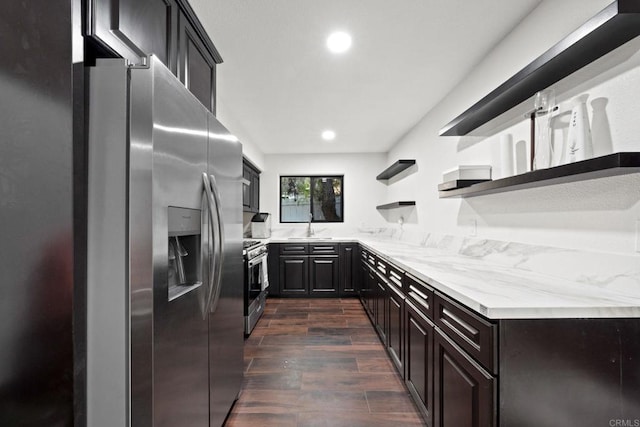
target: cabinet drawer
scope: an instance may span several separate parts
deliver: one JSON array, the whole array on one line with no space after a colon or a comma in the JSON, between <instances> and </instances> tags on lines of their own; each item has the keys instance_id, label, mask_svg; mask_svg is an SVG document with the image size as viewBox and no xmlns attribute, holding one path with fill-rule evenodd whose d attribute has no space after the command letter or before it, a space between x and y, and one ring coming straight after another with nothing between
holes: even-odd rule
<instances>
[{"instance_id":1,"label":"cabinet drawer","mask_svg":"<svg viewBox=\"0 0 640 427\"><path fill-rule=\"evenodd\" d=\"M443 296L436 292L434 298L434 322L439 327L457 344L465 350L476 360L492 373L497 373L497 353L495 349L496 343L495 336L497 325L487 321L461 305Z\"/></svg>"},{"instance_id":2,"label":"cabinet drawer","mask_svg":"<svg viewBox=\"0 0 640 427\"><path fill-rule=\"evenodd\" d=\"M375 266L377 261L377 257L371 252L363 249L362 253L363 261L364 262L366 263L371 267L375 269Z\"/></svg>"},{"instance_id":3,"label":"cabinet drawer","mask_svg":"<svg viewBox=\"0 0 640 427\"><path fill-rule=\"evenodd\" d=\"M338 249L339 245L336 243L313 243L309 244L310 254L331 255L338 255Z\"/></svg>"},{"instance_id":4,"label":"cabinet drawer","mask_svg":"<svg viewBox=\"0 0 640 427\"><path fill-rule=\"evenodd\" d=\"M433 288L409 274L405 274L405 281L406 291L408 299L414 303L420 310L424 314L431 320L433 320L434 306L434 293Z\"/></svg>"},{"instance_id":5,"label":"cabinet drawer","mask_svg":"<svg viewBox=\"0 0 640 427\"><path fill-rule=\"evenodd\" d=\"M286 243L280 245L280 254L286 255L301 254L308 254L308 244L304 243L298 243L292 244Z\"/></svg>"}]
</instances>

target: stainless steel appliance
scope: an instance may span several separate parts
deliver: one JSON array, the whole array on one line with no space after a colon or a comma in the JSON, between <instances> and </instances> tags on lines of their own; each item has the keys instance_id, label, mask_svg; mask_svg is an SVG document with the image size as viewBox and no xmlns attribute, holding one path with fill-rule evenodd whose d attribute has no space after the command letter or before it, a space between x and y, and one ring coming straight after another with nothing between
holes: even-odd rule
<instances>
[{"instance_id":1,"label":"stainless steel appliance","mask_svg":"<svg viewBox=\"0 0 640 427\"><path fill-rule=\"evenodd\" d=\"M245 335L249 335L262 315L265 307L269 284L268 278L267 249L266 245L256 240L245 240L243 246L243 251L245 262L244 306L245 326Z\"/></svg>"},{"instance_id":2,"label":"stainless steel appliance","mask_svg":"<svg viewBox=\"0 0 640 427\"><path fill-rule=\"evenodd\" d=\"M74 27L70 21L74 2L63 2L54 7L48 1L30 1L25 3L11 2L4 4L0 24L2 58L0 66L0 234L3 243L0 254L0 426L72 426L74 421L74 395L80 402L82 391L74 391L74 353L73 336L82 333L81 329L72 330L74 309L81 317L82 309L80 291L74 296L74 282L83 283L80 271L83 262L78 252L74 198L81 189L74 182L74 139L77 135L74 114L76 90L74 62L78 60Z\"/></svg>"},{"instance_id":3,"label":"stainless steel appliance","mask_svg":"<svg viewBox=\"0 0 640 427\"><path fill-rule=\"evenodd\" d=\"M90 70L88 174L87 396L87 424L93 427L134 426L221 426L240 390L243 369L242 252L241 184L242 172L241 145L154 56L150 56L147 66L129 67L120 59L101 60Z\"/></svg>"}]
</instances>

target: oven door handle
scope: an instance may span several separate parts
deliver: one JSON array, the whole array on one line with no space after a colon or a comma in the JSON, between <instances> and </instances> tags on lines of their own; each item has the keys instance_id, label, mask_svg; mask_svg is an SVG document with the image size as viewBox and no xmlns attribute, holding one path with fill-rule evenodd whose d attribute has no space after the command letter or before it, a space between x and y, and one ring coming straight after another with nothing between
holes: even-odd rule
<instances>
[{"instance_id":1,"label":"oven door handle","mask_svg":"<svg viewBox=\"0 0 640 427\"><path fill-rule=\"evenodd\" d=\"M251 268L261 263L262 263L263 259L267 257L267 254L265 253L266 254L262 254L248 261L248 267Z\"/></svg>"}]
</instances>

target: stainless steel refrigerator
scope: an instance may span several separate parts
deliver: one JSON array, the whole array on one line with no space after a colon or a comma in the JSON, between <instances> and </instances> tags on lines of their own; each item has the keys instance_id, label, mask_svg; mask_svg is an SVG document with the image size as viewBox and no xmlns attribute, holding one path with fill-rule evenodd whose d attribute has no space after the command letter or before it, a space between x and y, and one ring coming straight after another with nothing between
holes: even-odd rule
<instances>
[{"instance_id":1,"label":"stainless steel refrigerator","mask_svg":"<svg viewBox=\"0 0 640 427\"><path fill-rule=\"evenodd\" d=\"M196 99L159 60L151 55L146 66L129 67L119 59L99 60L89 73L89 92L87 318L87 424L93 427L136 426L220 426L239 392L243 373L242 240L241 188L242 170L241 144Z\"/></svg>"}]
</instances>

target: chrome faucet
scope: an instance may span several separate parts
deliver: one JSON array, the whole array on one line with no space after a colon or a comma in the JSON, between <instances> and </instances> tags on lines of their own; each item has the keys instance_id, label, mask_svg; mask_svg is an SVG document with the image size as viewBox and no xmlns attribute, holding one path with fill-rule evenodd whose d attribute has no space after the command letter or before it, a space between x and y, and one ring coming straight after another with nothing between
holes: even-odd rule
<instances>
[{"instance_id":1,"label":"chrome faucet","mask_svg":"<svg viewBox=\"0 0 640 427\"><path fill-rule=\"evenodd\" d=\"M310 212L309 216L307 232L307 237L309 237L313 236L314 233L312 228L311 227L311 223L313 218L313 214L311 213Z\"/></svg>"}]
</instances>

